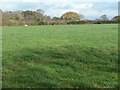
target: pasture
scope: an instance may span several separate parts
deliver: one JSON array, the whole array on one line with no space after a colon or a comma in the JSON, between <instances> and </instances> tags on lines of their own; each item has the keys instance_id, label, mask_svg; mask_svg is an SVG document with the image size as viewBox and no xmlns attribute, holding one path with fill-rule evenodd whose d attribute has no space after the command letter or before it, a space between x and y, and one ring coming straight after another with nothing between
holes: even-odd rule
<instances>
[{"instance_id":1,"label":"pasture","mask_svg":"<svg viewBox=\"0 0 120 90\"><path fill-rule=\"evenodd\" d=\"M93 88L113 88L119 86L117 85L118 77L118 28L117 24L111 24L97 25L92 24L94 25L58 25L36 26L6 26L2 27L3 33L2 47L3 51L3 57L2 61L3 69L3 88L43 88L41 87L50 88L52 87L59 88L85 87L88 88L90 87Z\"/></svg>"}]
</instances>

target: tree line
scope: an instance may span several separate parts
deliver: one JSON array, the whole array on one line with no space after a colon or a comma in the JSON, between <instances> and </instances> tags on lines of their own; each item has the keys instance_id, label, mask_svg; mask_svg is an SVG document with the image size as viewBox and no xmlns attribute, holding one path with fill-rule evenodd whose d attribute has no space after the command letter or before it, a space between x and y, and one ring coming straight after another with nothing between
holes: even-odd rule
<instances>
[{"instance_id":1,"label":"tree line","mask_svg":"<svg viewBox=\"0 0 120 90\"><path fill-rule=\"evenodd\" d=\"M24 11L4 11L0 10L0 14L2 15L2 21L1 25L6 26L11 26L16 25L14 26L21 25L51 25L66 24L106 24L115 23L119 23L120 19L120 16L116 16L109 20L106 15L101 15L101 17L97 19L93 20L87 20L83 18L85 18L84 15L76 13L77 12L72 12L70 11L65 13L60 16L62 17L51 17L47 15L45 15L43 10L39 9L38 9L35 11L28 10Z\"/></svg>"}]
</instances>

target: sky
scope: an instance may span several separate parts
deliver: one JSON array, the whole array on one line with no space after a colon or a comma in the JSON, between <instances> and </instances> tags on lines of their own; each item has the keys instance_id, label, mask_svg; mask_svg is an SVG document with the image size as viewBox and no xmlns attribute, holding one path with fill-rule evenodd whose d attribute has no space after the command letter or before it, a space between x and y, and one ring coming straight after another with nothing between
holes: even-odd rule
<instances>
[{"instance_id":1,"label":"sky","mask_svg":"<svg viewBox=\"0 0 120 90\"><path fill-rule=\"evenodd\" d=\"M44 14L49 16L54 17L56 16L59 17L64 13L70 11L76 12L80 14L82 14L86 17L83 19L96 19L100 17L102 15L106 14L109 19L110 19L115 16L118 15L118 0L88 0L90 1L86 0L58 0L60 1L56 0L22 0L18 1L14 0L1 0L0 3L0 9L1 9L4 11L12 10L10 11L22 10L33 10L42 9L44 12Z\"/></svg>"}]
</instances>

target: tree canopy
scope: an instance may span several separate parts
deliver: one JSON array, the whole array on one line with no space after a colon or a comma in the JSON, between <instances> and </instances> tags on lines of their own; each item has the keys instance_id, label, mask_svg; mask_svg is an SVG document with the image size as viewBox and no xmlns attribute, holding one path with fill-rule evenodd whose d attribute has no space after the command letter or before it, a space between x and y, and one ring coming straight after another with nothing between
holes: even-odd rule
<instances>
[{"instance_id":1,"label":"tree canopy","mask_svg":"<svg viewBox=\"0 0 120 90\"><path fill-rule=\"evenodd\" d=\"M2 20L2 24L0 24L0 25L4 25L2 26L6 25L10 26L15 25L27 25L25 24L30 25L51 25L58 24L56 25L61 24L83 24L90 23L95 24L93 23L97 24L104 23L102 24L107 23L118 23L118 20L120 20L120 16L116 16L114 17L110 20L109 21L106 15L102 15L99 19L95 20L86 20L84 19L83 21L84 16L81 14L74 12L68 11L70 12L65 12L65 13L60 16L62 17L57 16L55 17L51 17L47 15L45 15L43 10L39 9L35 10L31 10L19 11L21 10L17 11L2 11L0 8L0 14L2 18L0 18L1 22Z\"/></svg>"},{"instance_id":2,"label":"tree canopy","mask_svg":"<svg viewBox=\"0 0 120 90\"><path fill-rule=\"evenodd\" d=\"M73 21L78 21L84 16L75 12L67 12L63 14L62 13L61 19Z\"/></svg>"},{"instance_id":3,"label":"tree canopy","mask_svg":"<svg viewBox=\"0 0 120 90\"><path fill-rule=\"evenodd\" d=\"M108 20L107 15L103 15L100 17L100 21L101 20L105 21Z\"/></svg>"},{"instance_id":4,"label":"tree canopy","mask_svg":"<svg viewBox=\"0 0 120 90\"><path fill-rule=\"evenodd\" d=\"M116 16L111 19L113 20L120 20L120 15L118 16Z\"/></svg>"}]
</instances>

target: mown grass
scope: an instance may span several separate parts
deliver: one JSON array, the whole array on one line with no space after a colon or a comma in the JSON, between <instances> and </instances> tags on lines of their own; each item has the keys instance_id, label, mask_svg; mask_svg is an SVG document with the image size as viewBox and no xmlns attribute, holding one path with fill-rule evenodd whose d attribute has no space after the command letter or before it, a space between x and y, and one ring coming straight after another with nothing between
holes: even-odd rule
<instances>
[{"instance_id":1,"label":"mown grass","mask_svg":"<svg viewBox=\"0 0 120 90\"><path fill-rule=\"evenodd\" d=\"M78 88L82 87L91 88L113 88L118 86L118 63L117 65L118 59L118 29L117 25L113 24L110 25L71 25L41 26L27 26L29 27L19 26L3 27L3 83L3 87L6 88L39 88L44 87L49 88L53 87L58 88L73 88L71 87Z\"/></svg>"}]
</instances>

